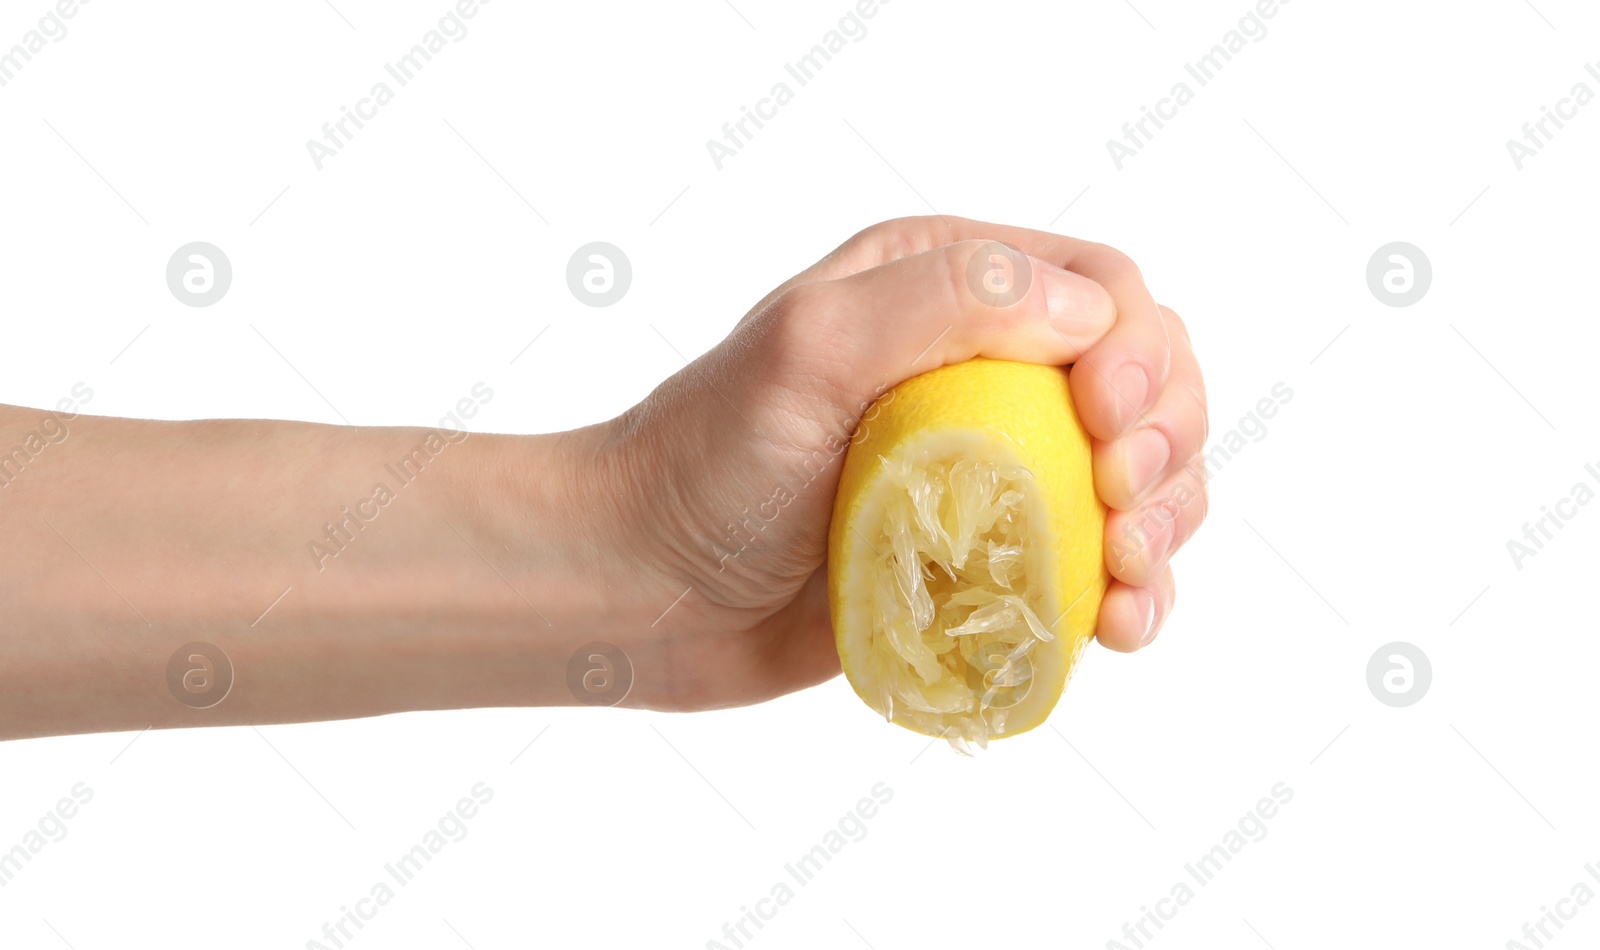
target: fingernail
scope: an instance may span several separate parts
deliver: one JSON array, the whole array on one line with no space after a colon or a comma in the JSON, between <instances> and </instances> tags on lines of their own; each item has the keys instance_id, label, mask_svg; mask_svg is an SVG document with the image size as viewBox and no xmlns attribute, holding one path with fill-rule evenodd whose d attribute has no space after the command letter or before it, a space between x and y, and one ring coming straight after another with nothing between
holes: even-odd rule
<instances>
[{"instance_id":1,"label":"fingernail","mask_svg":"<svg viewBox=\"0 0 1600 950\"><path fill-rule=\"evenodd\" d=\"M1141 647L1148 645L1155 637L1158 631L1156 622L1157 618L1157 607L1153 592L1146 588L1140 588L1137 593L1139 602L1137 610L1143 630L1139 643Z\"/></svg>"},{"instance_id":2,"label":"fingernail","mask_svg":"<svg viewBox=\"0 0 1600 950\"><path fill-rule=\"evenodd\" d=\"M1030 258L1033 269L1039 276L1049 315L1058 324L1079 309L1082 295L1080 281L1067 271L1036 258Z\"/></svg>"},{"instance_id":3,"label":"fingernail","mask_svg":"<svg viewBox=\"0 0 1600 950\"><path fill-rule=\"evenodd\" d=\"M1162 431L1153 427L1147 427L1137 430L1120 440L1123 447L1123 464L1132 496L1136 499L1141 498L1152 489L1164 473L1171 456L1170 442Z\"/></svg>"},{"instance_id":4,"label":"fingernail","mask_svg":"<svg viewBox=\"0 0 1600 950\"><path fill-rule=\"evenodd\" d=\"M1115 371L1111 378L1111 384L1114 391L1116 417L1119 431L1127 430L1143 411L1149 390L1149 379L1143 368L1135 363L1128 363Z\"/></svg>"}]
</instances>

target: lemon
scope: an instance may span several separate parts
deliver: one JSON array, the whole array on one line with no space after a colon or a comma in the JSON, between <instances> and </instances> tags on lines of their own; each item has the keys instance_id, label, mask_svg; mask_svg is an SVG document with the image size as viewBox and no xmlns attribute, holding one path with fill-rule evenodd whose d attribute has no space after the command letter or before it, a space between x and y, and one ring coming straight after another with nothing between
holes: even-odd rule
<instances>
[{"instance_id":1,"label":"lemon","mask_svg":"<svg viewBox=\"0 0 1600 950\"><path fill-rule=\"evenodd\" d=\"M842 668L855 693L886 719L920 733L946 738L958 749L1025 732L1046 721L1094 629L1108 577L1102 552L1106 512L1093 487L1090 441L1074 411L1065 368L977 358L917 376L888 391L865 413L846 455L830 524L828 577L831 614Z\"/></svg>"}]
</instances>

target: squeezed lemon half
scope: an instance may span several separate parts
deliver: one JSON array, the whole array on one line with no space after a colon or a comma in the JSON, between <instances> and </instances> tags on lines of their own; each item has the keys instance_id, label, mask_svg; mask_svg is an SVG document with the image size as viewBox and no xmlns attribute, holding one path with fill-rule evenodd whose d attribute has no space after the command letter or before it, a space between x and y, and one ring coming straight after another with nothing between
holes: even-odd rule
<instances>
[{"instance_id":1,"label":"squeezed lemon half","mask_svg":"<svg viewBox=\"0 0 1600 950\"><path fill-rule=\"evenodd\" d=\"M1105 509L1094 492L1089 438L1074 411L1064 368L978 358L917 376L890 390L866 413L846 456L829 530L829 596L837 647L845 675L859 696L886 719L923 734L947 738L959 751L1041 725L1053 708L1094 629L1108 578L1103 556Z\"/></svg>"}]
</instances>

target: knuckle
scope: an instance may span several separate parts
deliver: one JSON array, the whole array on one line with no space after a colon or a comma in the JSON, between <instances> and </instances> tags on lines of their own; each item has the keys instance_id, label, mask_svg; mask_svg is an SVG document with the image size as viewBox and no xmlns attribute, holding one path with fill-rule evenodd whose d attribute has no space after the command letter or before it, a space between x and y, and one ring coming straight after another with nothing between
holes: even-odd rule
<instances>
[{"instance_id":1,"label":"knuckle","mask_svg":"<svg viewBox=\"0 0 1600 950\"><path fill-rule=\"evenodd\" d=\"M779 375L792 379L805 380L829 390L831 396L838 395L858 352L864 332L849 309L849 294L833 281L814 281L796 285L786 290L753 322L743 345L749 356L775 372L781 367L788 371Z\"/></svg>"},{"instance_id":2,"label":"knuckle","mask_svg":"<svg viewBox=\"0 0 1600 950\"><path fill-rule=\"evenodd\" d=\"M1185 516L1185 523L1182 540L1187 541L1204 521L1209 514L1209 494L1204 482L1193 485L1193 496L1186 508Z\"/></svg>"},{"instance_id":3,"label":"knuckle","mask_svg":"<svg viewBox=\"0 0 1600 950\"><path fill-rule=\"evenodd\" d=\"M1209 439L1209 419L1207 410L1202 402L1193 398L1193 393L1185 388L1181 400L1181 408L1178 412L1174 428L1175 448L1179 448L1186 452L1199 452Z\"/></svg>"},{"instance_id":4,"label":"knuckle","mask_svg":"<svg viewBox=\"0 0 1600 950\"><path fill-rule=\"evenodd\" d=\"M779 323L813 323L831 310L835 292L831 283L826 281L810 281L797 284L784 291L773 304L770 310Z\"/></svg>"},{"instance_id":5,"label":"knuckle","mask_svg":"<svg viewBox=\"0 0 1600 950\"><path fill-rule=\"evenodd\" d=\"M840 303L837 290L829 281L813 281L794 285L787 289L762 312L750 321L748 340L759 340L783 353L798 354L813 349L818 342L836 336L829 331L839 320Z\"/></svg>"},{"instance_id":6,"label":"knuckle","mask_svg":"<svg viewBox=\"0 0 1600 950\"><path fill-rule=\"evenodd\" d=\"M929 226L927 217L908 216L889 219L870 225L856 234L850 241L856 248L867 251L869 257L879 263L895 260L926 249Z\"/></svg>"},{"instance_id":7,"label":"knuckle","mask_svg":"<svg viewBox=\"0 0 1600 950\"><path fill-rule=\"evenodd\" d=\"M1181 384L1185 393L1198 408L1199 413L1202 419L1209 420L1209 404L1203 381L1198 378L1198 368L1196 368L1196 381L1183 380Z\"/></svg>"},{"instance_id":8,"label":"knuckle","mask_svg":"<svg viewBox=\"0 0 1600 950\"><path fill-rule=\"evenodd\" d=\"M955 313L971 311L976 298L968 278L969 268L975 256L981 253L981 249L987 242L971 239L944 245L939 252L941 286L947 291L951 308Z\"/></svg>"},{"instance_id":9,"label":"knuckle","mask_svg":"<svg viewBox=\"0 0 1600 950\"><path fill-rule=\"evenodd\" d=\"M899 219L891 219L874 223L863 228L854 234L846 244L858 246L865 245L878 246L894 239L898 225Z\"/></svg>"},{"instance_id":10,"label":"knuckle","mask_svg":"<svg viewBox=\"0 0 1600 950\"><path fill-rule=\"evenodd\" d=\"M1178 313L1165 305L1158 304L1158 309L1167 327L1170 338L1175 336L1186 344L1192 343L1189 331L1186 324Z\"/></svg>"},{"instance_id":11,"label":"knuckle","mask_svg":"<svg viewBox=\"0 0 1600 950\"><path fill-rule=\"evenodd\" d=\"M1096 253L1117 270L1127 272L1142 280L1142 274L1136 262L1127 254L1114 246L1102 243L1095 245Z\"/></svg>"}]
</instances>

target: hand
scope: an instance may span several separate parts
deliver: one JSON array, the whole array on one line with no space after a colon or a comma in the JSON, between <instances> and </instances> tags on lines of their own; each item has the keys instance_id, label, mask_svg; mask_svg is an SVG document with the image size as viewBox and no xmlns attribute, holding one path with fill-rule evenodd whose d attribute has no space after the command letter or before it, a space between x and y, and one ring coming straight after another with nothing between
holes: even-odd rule
<instances>
[{"instance_id":1,"label":"hand","mask_svg":"<svg viewBox=\"0 0 1600 950\"><path fill-rule=\"evenodd\" d=\"M637 597L665 612L646 630L621 642L634 660L636 681L627 705L682 710L726 707L761 701L824 681L839 672L828 607L825 559L829 521L846 442L877 396L908 377L977 356L1074 366L1069 380L1080 418L1093 439L1095 487L1109 508L1105 555L1113 580L1101 608L1097 639L1112 650L1131 651L1150 643L1173 606L1175 586L1169 558L1195 532L1206 511L1202 450L1207 432L1204 386L1186 329L1175 313L1156 304L1135 265L1114 248L1057 235L955 218L897 219L868 228L758 302L724 341L662 384L645 401L595 432L618 544L638 559ZM993 307L969 289L968 264L997 240L1030 256L1031 283L1020 301Z\"/></svg>"},{"instance_id":2,"label":"hand","mask_svg":"<svg viewBox=\"0 0 1600 950\"><path fill-rule=\"evenodd\" d=\"M1175 315L1156 306L1134 265L1113 249L1064 237L956 219L921 217L870 227L760 301L724 341L617 419L575 431L532 436L470 434L463 428L357 427L260 420L153 421L0 406L0 445L17 446L0 481L0 595L9 621L0 639L0 739L110 730L304 721L417 710L613 701L574 682L589 644L604 641L626 652L633 670L605 680L628 705L682 711L753 703L817 683L838 673L826 592L825 548L833 501L847 443L876 397L910 376L978 356L1064 365L1092 447L1095 486L1110 508L1105 554L1115 579L1102 604L1097 637L1110 648L1129 651L1147 643L1173 605L1170 557L1204 517L1203 467L1195 463L1206 433L1202 386L1187 336ZM183 645L203 641L239 671L211 705L199 705L170 675ZM998 252L1011 259L1018 299L998 307L982 281Z\"/></svg>"}]
</instances>

